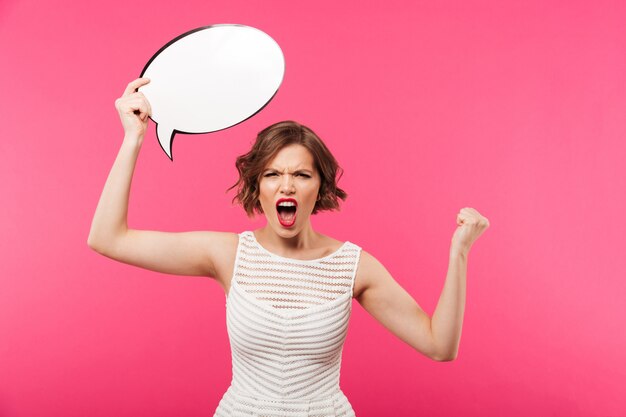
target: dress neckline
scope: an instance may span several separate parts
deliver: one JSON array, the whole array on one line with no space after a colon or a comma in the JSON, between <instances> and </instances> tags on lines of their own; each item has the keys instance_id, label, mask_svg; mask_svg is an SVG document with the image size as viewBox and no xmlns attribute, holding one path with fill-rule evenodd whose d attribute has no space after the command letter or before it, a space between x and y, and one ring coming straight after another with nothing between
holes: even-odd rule
<instances>
[{"instance_id":1,"label":"dress neckline","mask_svg":"<svg viewBox=\"0 0 626 417\"><path fill-rule=\"evenodd\" d=\"M333 257L340 253L350 242L346 241L336 250L330 254L326 256L320 258L312 259L301 259L286 257L276 254L268 250L259 243L253 231L248 231L248 233L251 237L254 243L264 252L275 258L276 258L290 262L294 262L315 263L320 262Z\"/></svg>"}]
</instances>

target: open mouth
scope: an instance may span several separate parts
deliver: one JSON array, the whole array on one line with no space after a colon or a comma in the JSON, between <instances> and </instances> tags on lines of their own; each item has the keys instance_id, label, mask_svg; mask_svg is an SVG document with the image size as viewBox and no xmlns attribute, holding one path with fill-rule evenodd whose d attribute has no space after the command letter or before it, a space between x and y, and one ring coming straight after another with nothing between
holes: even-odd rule
<instances>
[{"instance_id":1,"label":"open mouth","mask_svg":"<svg viewBox=\"0 0 626 417\"><path fill-rule=\"evenodd\" d=\"M277 210L278 218L281 224L288 227L294 225L295 221L297 209L297 202L293 199L280 199L277 203Z\"/></svg>"}]
</instances>

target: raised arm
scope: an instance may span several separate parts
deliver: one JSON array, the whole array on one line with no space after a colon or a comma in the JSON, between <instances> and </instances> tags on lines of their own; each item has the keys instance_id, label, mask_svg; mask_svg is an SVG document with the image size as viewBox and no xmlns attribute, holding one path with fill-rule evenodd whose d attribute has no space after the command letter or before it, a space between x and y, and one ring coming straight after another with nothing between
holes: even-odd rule
<instances>
[{"instance_id":1,"label":"raised arm","mask_svg":"<svg viewBox=\"0 0 626 417\"><path fill-rule=\"evenodd\" d=\"M191 232L173 233L154 231L129 229L127 223L127 211L132 178L151 112L150 104L141 92L135 90L148 83L148 79L140 78L129 83L122 96L115 102L125 133L121 147L107 179L95 212L87 242L90 248L105 256L119 261L155 271L179 275L192 275L216 277L220 276L220 268L214 260L229 258L238 238L236 234L219 232Z\"/></svg>"},{"instance_id":2,"label":"raised arm","mask_svg":"<svg viewBox=\"0 0 626 417\"><path fill-rule=\"evenodd\" d=\"M424 312L412 296L399 285L381 263L369 253L363 251L357 272L358 290L357 299L364 309L392 333L418 351L431 359L439 361L450 361L457 358L460 343L466 296L467 257L472 244L489 225L488 220L475 210L470 208L463 208L457 216L458 227L453 236L450 249L448 270L442 292L432 318Z\"/></svg>"},{"instance_id":3,"label":"raised arm","mask_svg":"<svg viewBox=\"0 0 626 417\"><path fill-rule=\"evenodd\" d=\"M150 80L140 78L129 83L122 96L115 102L125 133L122 144L104 187L93 218L87 244L93 249L103 254L111 254L114 248L128 231L127 224L127 213L130 188L136 162L143 140L148 123L148 117L151 113L150 105L142 93L135 91L141 86L147 84Z\"/></svg>"},{"instance_id":4,"label":"raised arm","mask_svg":"<svg viewBox=\"0 0 626 417\"><path fill-rule=\"evenodd\" d=\"M392 333L417 351L434 360L441 361L446 359L442 354L442 350L435 341L431 327L431 318L418 304L415 300L392 276L387 270L374 256L363 250L360 257L355 286L355 298L368 313Z\"/></svg>"}]
</instances>

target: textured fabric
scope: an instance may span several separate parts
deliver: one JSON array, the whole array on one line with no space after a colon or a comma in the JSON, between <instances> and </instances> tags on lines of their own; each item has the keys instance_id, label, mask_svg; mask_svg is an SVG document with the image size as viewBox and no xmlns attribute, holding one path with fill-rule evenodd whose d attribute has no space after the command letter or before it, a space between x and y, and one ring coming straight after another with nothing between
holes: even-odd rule
<instances>
[{"instance_id":1,"label":"textured fabric","mask_svg":"<svg viewBox=\"0 0 626 417\"><path fill-rule=\"evenodd\" d=\"M361 251L361 247L346 241L342 247L330 255L314 260L300 260L282 257L268 251L259 244L250 230L240 233L231 287L226 299L226 318L232 356L232 381L219 403L213 417L272 417L276 416L315 417L355 416L353 408L339 386L342 351L350 318L355 275Z\"/></svg>"}]
</instances>

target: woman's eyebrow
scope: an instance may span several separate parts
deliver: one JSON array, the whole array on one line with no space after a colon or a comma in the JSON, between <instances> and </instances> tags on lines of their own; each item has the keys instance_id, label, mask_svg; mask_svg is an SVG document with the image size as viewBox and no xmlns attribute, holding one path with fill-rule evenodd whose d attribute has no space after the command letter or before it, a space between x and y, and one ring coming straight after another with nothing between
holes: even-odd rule
<instances>
[{"instance_id":1,"label":"woman's eyebrow","mask_svg":"<svg viewBox=\"0 0 626 417\"><path fill-rule=\"evenodd\" d=\"M306 168L302 168L294 171L294 173L301 172L306 172L310 173L314 172L310 169ZM269 171L282 172L282 171L276 168L268 168L263 171L265 172Z\"/></svg>"}]
</instances>

